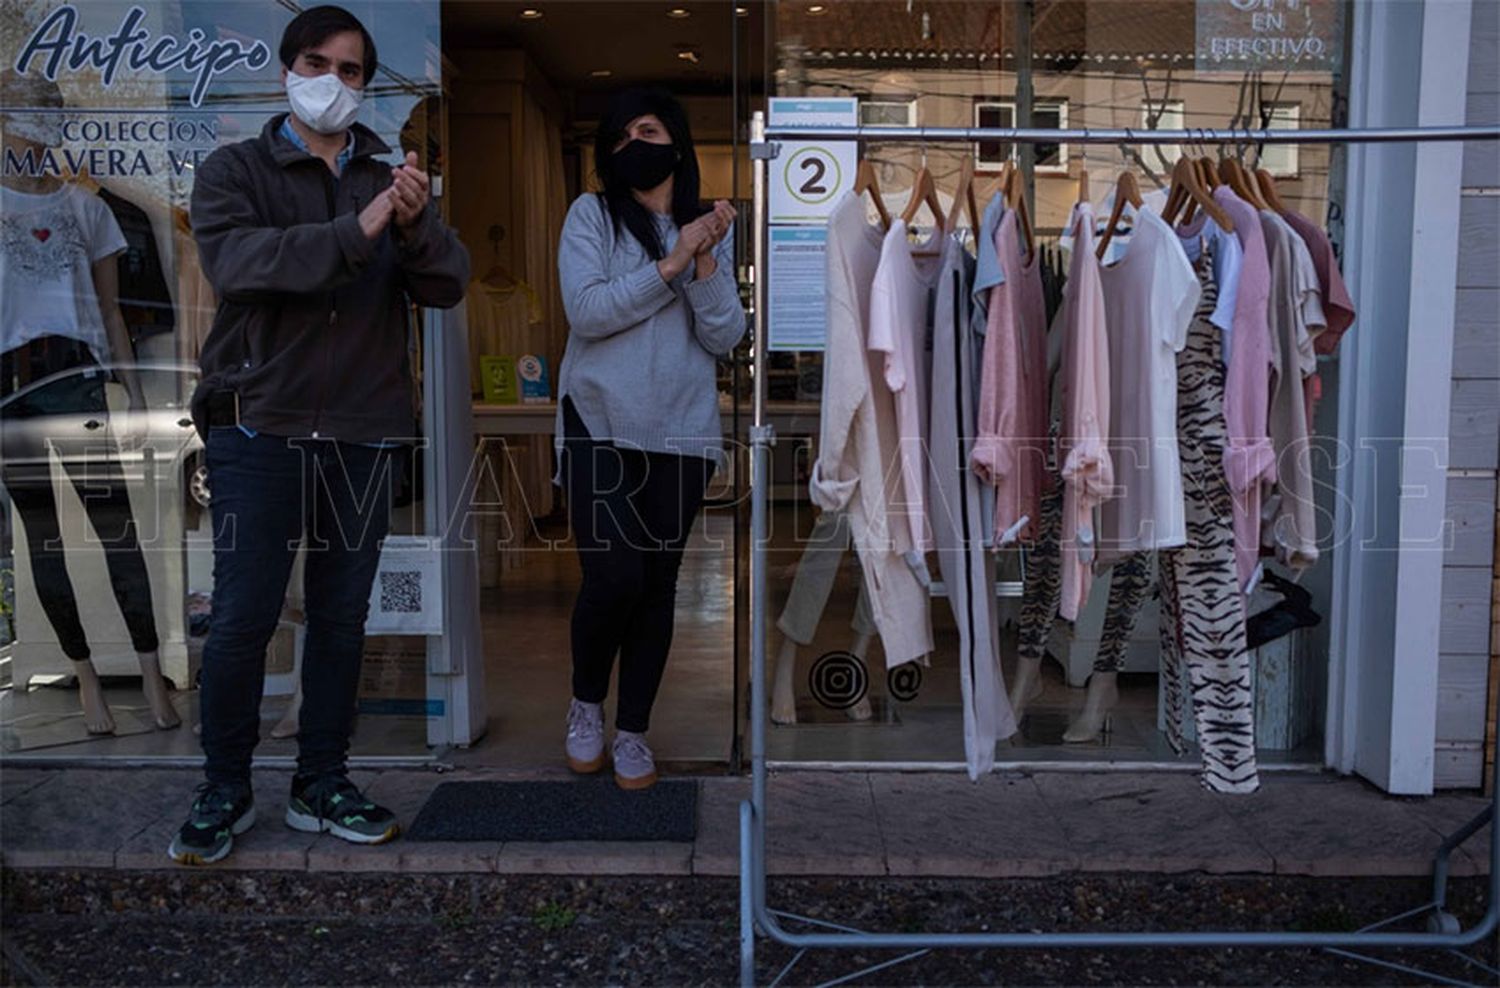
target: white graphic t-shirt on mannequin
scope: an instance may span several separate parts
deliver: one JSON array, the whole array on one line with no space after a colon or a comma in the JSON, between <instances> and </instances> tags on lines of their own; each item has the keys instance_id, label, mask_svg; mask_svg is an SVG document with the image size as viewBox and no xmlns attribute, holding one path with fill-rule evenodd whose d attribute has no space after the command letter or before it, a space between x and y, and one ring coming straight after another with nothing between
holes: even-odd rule
<instances>
[{"instance_id":1,"label":"white graphic t-shirt on mannequin","mask_svg":"<svg viewBox=\"0 0 1500 988\"><path fill-rule=\"evenodd\" d=\"M105 202L74 185L68 185L48 194L31 194L0 187L0 351L8 351L45 335L59 335L85 342L101 365L109 362L109 346L90 265L127 249L123 233Z\"/></svg>"}]
</instances>

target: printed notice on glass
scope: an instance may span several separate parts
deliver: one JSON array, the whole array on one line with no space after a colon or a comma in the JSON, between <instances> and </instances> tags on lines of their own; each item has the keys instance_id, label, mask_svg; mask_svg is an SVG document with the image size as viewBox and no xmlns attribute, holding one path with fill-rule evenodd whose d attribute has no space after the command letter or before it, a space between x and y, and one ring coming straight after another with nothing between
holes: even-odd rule
<instances>
[{"instance_id":1,"label":"printed notice on glass","mask_svg":"<svg viewBox=\"0 0 1500 988\"><path fill-rule=\"evenodd\" d=\"M376 576L371 591L365 630L370 634L409 635L442 635L444 631L440 550L433 539L423 536L403 536L391 535L383 540Z\"/></svg>"},{"instance_id":2,"label":"printed notice on glass","mask_svg":"<svg viewBox=\"0 0 1500 988\"><path fill-rule=\"evenodd\" d=\"M1337 72L1341 66L1344 43L1344 0L1196 0L1196 69L1200 72L1244 72L1262 70Z\"/></svg>"},{"instance_id":3,"label":"printed notice on glass","mask_svg":"<svg viewBox=\"0 0 1500 988\"><path fill-rule=\"evenodd\" d=\"M826 220L840 193L852 187L857 166L857 144L852 141L810 141L781 140L778 157L772 160L770 171L770 223L820 223ZM805 127L856 126L858 121L858 101L851 98L778 98L770 99L769 124L774 127Z\"/></svg>"},{"instance_id":4,"label":"printed notice on glass","mask_svg":"<svg viewBox=\"0 0 1500 988\"><path fill-rule=\"evenodd\" d=\"M769 229L768 342L770 351L821 351L825 346L826 304L826 227L796 226L780 226Z\"/></svg>"}]
</instances>

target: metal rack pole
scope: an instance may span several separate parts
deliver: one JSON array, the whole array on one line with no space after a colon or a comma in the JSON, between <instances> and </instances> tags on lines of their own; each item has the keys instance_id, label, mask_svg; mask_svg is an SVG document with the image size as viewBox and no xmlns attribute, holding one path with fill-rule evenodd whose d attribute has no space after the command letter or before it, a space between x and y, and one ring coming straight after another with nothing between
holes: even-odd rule
<instances>
[{"instance_id":1,"label":"metal rack pole","mask_svg":"<svg viewBox=\"0 0 1500 988\"><path fill-rule=\"evenodd\" d=\"M977 128L872 126L845 127L765 127L766 140L863 140L876 142L933 143L994 142L1068 144L1257 144L1387 143L1500 139L1500 125L1390 128L1284 130L1239 128L1158 130L1126 128L1095 129Z\"/></svg>"},{"instance_id":2,"label":"metal rack pole","mask_svg":"<svg viewBox=\"0 0 1500 988\"><path fill-rule=\"evenodd\" d=\"M750 431L751 477L751 560L750 564L751 622L751 719L752 805L763 811L766 804L766 653L767 577L765 564L769 475L769 447L773 439L773 429L765 415L768 302L767 240L768 168L777 147L766 142L764 112L755 110L751 123L751 150L753 177L754 320L753 325L753 421ZM757 814L756 825L748 830L748 840L742 842L742 870L749 865L752 915L741 922L750 923L760 913L755 904L765 904L765 820ZM748 931L748 943L742 943L742 979L747 973L753 984L754 926Z\"/></svg>"},{"instance_id":3,"label":"metal rack pole","mask_svg":"<svg viewBox=\"0 0 1500 988\"><path fill-rule=\"evenodd\" d=\"M1366 143L1500 139L1500 126L1484 126L1285 131L1230 129L1157 131L1121 130L1049 130L1006 128L797 127L767 128L764 111L756 110L752 117L750 150L754 172L754 421L750 435L752 453L751 636L751 797L740 806L741 984L755 985L755 931L779 943L802 950L818 948L927 950L933 948L1027 948L1031 949L1228 947L1309 948L1346 951L1376 948L1464 948L1480 942L1500 927L1500 763L1497 759L1493 804L1444 843L1434 858L1434 899L1402 918L1429 913L1429 933L1373 932L1395 920L1349 933L1240 932L984 933L916 934L869 933L836 926L829 932L793 933L779 922L789 916L770 909L766 895L766 696L765 692L767 592L766 555L770 428L765 419L765 357L767 346L767 203L769 162L780 150L773 138L950 143L984 141L1068 143ZM1465 932L1445 910L1447 863L1453 849L1490 822L1490 901L1482 921Z\"/></svg>"}]
</instances>

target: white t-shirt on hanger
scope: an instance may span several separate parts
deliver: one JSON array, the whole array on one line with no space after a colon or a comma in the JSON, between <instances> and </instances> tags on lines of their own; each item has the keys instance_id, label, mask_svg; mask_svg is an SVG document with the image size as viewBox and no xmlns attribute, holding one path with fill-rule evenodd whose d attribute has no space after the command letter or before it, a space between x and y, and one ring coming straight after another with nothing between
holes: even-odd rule
<instances>
[{"instance_id":1,"label":"white t-shirt on hanger","mask_svg":"<svg viewBox=\"0 0 1500 988\"><path fill-rule=\"evenodd\" d=\"M41 196L0 187L0 350L9 351L45 335L58 335L85 342L101 365L109 362L109 345L91 270L92 263L124 251L128 245L115 218L104 200L72 184Z\"/></svg>"},{"instance_id":2,"label":"white t-shirt on hanger","mask_svg":"<svg viewBox=\"0 0 1500 988\"><path fill-rule=\"evenodd\" d=\"M1153 211L1143 210L1123 259L1100 270L1105 305L1111 378L1110 415L1111 428L1110 451L1114 467L1115 495L1101 504L1100 559L1111 560L1135 551L1180 546L1186 542L1182 479L1177 441L1177 355L1184 347L1201 291L1194 269L1165 221Z\"/></svg>"}]
</instances>

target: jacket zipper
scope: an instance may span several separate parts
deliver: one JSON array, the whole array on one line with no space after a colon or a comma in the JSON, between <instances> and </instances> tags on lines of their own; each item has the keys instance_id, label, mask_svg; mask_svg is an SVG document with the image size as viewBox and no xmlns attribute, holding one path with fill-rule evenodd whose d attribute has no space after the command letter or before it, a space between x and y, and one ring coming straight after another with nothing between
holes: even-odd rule
<instances>
[{"instance_id":1,"label":"jacket zipper","mask_svg":"<svg viewBox=\"0 0 1500 988\"><path fill-rule=\"evenodd\" d=\"M321 334L321 375L316 392L316 401L311 432L312 438L320 438L319 427L329 376L329 364L331 353L331 338L337 326L337 292L332 290L329 294L329 318L327 330ZM335 182L325 165L321 170L323 174L329 221L333 222L336 218L336 205Z\"/></svg>"}]
</instances>

